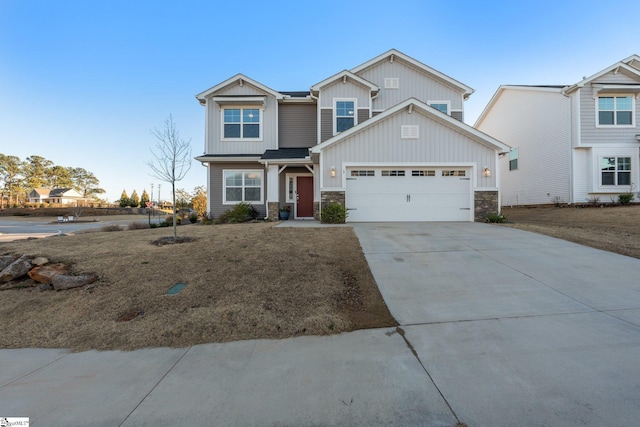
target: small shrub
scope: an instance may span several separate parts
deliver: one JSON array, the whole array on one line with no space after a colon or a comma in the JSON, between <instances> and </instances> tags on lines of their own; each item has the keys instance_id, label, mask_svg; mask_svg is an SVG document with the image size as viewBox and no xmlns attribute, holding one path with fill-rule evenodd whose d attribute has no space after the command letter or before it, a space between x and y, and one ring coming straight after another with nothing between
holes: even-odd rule
<instances>
[{"instance_id":1,"label":"small shrub","mask_svg":"<svg viewBox=\"0 0 640 427\"><path fill-rule=\"evenodd\" d=\"M158 224L156 223L152 223L148 226L153 229L153 228L157 228L158 226Z\"/></svg>"},{"instance_id":2,"label":"small shrub","mask_svg":"<svg viewBox=\"0 0 640 427\"><path fill-rule=\"evenodd\" d=\"M322 209L321 216L321 223L340 224L345 223L347 218L348 214L347 210L345 206L339 203L332 203Z\"/></svg>"},{"instance_id":3,"label":"small shrub","mask_svg":"<svg viewBox=\"0 0 640 427\"><path fill-rule=\"evenodd\" d=\"M489 213L491 214L487 214L485 218L485 222L490 223L504 223L508 221L508 218L502 214L498 213Z\"/></svg>"},{"instance_id":4,"label":"small shrub","mask_svg":"<svg viewBox=\"0 0 640 427\"><path fill-rule=\"evenodd\" d=\"M259 214L257 210L253 205L243 202L241 202L234 206L234 208L226 210L223 214L220 215L216 221L217 224L232 223L241 223L257 219Z\"/></svg>"},{"instance_id":5,"label":"small shrub","mask_svg":"<svg viewBox=\"0 0 640 427\"><path fill-rule=\"evenodd\" d=\"M124 228L120 226L115 224L111 224L113 225L106 225L102 227L101 226L101 231L105 232L122 231L123 229Z\"/></svg>"},{"instance_id":6,"label":"small shrub","mask_svg":"<svg viewBox=\"0 0 640 427\"><path fill-rule=\"evenodd\" d=\"M620 205L626 206L630 205L631 201L635 198L633 193L623 193L618 196L618 201Z\"/></svg>"},{"instance_id":7,"label":"small shrub","mask_svg":"<svg viewBox=\"0 0 640 427\"><path fill-rule=\"evenodd\" d=\"M127 230L131 230L146 229L150 228L150 225L148 223L144 222L135 221L130 223L129 223L127 227Z\"/></svg>"},{"instance_id":8,"label":"small shrub","mask_svg":"<svg viewBox=\"0 0 640 427\"><path fill-rule=\"evenodd\" d=\"M197 222L198 220L198 215L194 213L189 216L189 220L192 224Z\"/></svg>"},{"instance_id":9,"label":"small shrub","mask_svg":"<svg viewBox=\"0 0 640 427\"><path fill-rule=\"evenodd\" d=\"M588 204L592 206L598 206L600 203L600 198L596 196L592 197L587 199Z\"/></svg>"}]
</instances>

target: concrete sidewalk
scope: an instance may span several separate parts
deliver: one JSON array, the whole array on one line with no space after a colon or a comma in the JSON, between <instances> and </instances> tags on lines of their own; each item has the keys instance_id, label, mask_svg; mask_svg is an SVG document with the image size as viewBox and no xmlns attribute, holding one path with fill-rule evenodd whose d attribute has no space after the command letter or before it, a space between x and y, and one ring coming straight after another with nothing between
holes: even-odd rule
<instances>
[{"instance_id":1,"label":"concrete sidewalk","mask_svg":"<svg viewBox=\"0 0 640 427\"><path fill-rule=\"evenodd\" d=\"M424 223L416 224L354 224L354 228L385 300L401 328L366 330L326 337L303 337L281 340L260 340L201 345L182 349L159 348L127 352L72 352L38 349L0 350L0 417L30 417L31 425L64 426L214 425L219 426L453 426L462 421L470 426L575 426L636 425L640 415L640 281L640 260L617 255L518 230L476 223Z\"/></svg>"}]
</instances>

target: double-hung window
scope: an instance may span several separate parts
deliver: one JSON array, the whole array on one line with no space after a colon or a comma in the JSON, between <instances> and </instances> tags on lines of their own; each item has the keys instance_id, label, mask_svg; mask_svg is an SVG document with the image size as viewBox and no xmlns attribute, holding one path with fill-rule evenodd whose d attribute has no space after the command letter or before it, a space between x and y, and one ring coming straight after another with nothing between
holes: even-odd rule
<instances>
[{"instance_id":1,"label":"double-hung window","mask_svg":"<svg viewBox=\"0 0 640 427\"><path fill-rule=\"evenodd\" d=\"M614 186L631 185L631 157L601 157L601 186Z\"/></svg>"},{"instance_id":2,"label":"double-hung window","mask_svg":"<svg viewBox=\"0 0 640 427\"><path fill-rule=\"evenodd\" d=\"M598 96L597 101L597 122L598 126L634 126L634 97L629 95L621 96L608 95L606 96Z\"/></svg>"},{"instance_id":3,"label":"double-hung window","mask_svg":"<svg viewBox=\"0 0 640 427\"><path fill-rule=\"evenodd\" d=\"M251 140L260 140L261 136L261 111L257 108L225 108L223 111L223 140L240 140L244 139Z\"/></svg>"},{"instance_id":4,"label":"double-hung window","mask_svg":"<svg viewBox=\"0 0 640 427\"><path fill-rule=\"evenodd\" d=\"M225 170L223 173L223 204L233 204L241 202L253 202L262 203L263 195L263 171L257 170L248 170L244 171L238 170Z\"/></svg>"},{"instance_id":5,"label":"double-hung window","mask_svg":"<svg viewBox=\"0 0 640 427\"><path fill-rule=\"evenodd\" d=\"M355 100L335 100L335 133L339 133L344 131L352 127L356 124L355 119Z\"/></svg>"},{"instance_id":6,"label":"double-hung window","mask_svg":"<svg viewBox=\"0 0 640 427\"><path fill-rule=\"evenodd\" d=\"M519 149L517 148L512 148L509 153L509 170L517 170L518 168Z\"/></svg>"},{"instance_id":7,"label":"double-hung window","mask_svg":"<svg viewBox=\"0 0 640 427\"><path fill-rule=\"evenodd\" d=\"M449 114L449 107L450 103L447 101L429 101L428 103L431 107L436 109L447 115Z\"/></svg>"}]
</instances>

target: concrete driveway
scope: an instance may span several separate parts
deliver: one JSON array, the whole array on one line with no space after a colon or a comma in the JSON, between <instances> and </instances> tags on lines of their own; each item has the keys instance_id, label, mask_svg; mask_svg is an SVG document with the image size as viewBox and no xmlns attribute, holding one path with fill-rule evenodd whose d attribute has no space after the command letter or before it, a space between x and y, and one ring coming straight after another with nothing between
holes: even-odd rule
<instances>
[{"instance_id":1,"label":"concrete driveway","mask_svg":"<svg viewBox=\"0 0 640 427\"><path fill-rule=\"evenodd\" d=\"M53 349L0 350L0 417L30 417L31 425L154 426L174 425L261 426L454 426L461 422L473 426L574 426L637 425L640 418L640 260L629 258L538 235L492 225L469 223L353 224L385 300L402 327L357 331L333 336L249 341L121 352L116 351L71 353Z\"/></svg>"},{"instance_id":2,"label":"concrete driveway","mask_svg":"<svg viewBox=\"0 0 640 427\"><path fill-rule=\"evenodd\" d=\"M640 260L606 252L547 237L498 226L473 223L419 223L413 224L358 224L354 226L375 278L390 309L405 331L405 337L434 383L458 419L472 426L493 426L638 425L640 412Z\"/></svg>"}]
</instances>

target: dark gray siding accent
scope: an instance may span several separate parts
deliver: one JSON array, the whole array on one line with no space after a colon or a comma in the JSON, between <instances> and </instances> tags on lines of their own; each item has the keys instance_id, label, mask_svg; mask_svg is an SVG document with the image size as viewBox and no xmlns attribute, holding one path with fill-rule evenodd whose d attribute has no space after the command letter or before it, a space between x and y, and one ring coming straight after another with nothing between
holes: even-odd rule
<instances>
[{"instance_id":1,"label":"dark gray siding accent","mask_svg":"<svg viewBox=\"0 0 640 427\"><path fill-rule=\"evenodd\" d=\"M264 166L259 163L248 162L250 163L210 163L210 185L211 206L212 212L209 212L216 218L225 211L233 208L233 205L223 205L222 201L223 191L223 175L222 171L228 169L247 169L264 170ZM258 211L260 215L259 217L264 217L266 214L266 207L264 203L262 204L252 204ZM263 190L266 198L267 175L266 170L264 174Z\"/></svg>"},{"instance_id":2,"label":"dark gray siding accent","mask_svg":"<svg viewBox=\"0 0 640 427\"><path fill-rule=\"evenodd\" d=\"M463 112L461 111L451 111L451 117L462 122L463 120Z\"/></svg>"},{"instance_id":3,"label":"dark gray siding accent","mask_svg":"<svg viewBox=\"0 0 640 427\"><path fill-rule=\"evenodd\" d=\"M321 109L321 143L333 136L333 109Z\"/></svg>"},{"instance_id":4,"label":"dark gray siding accent","mask_svg":"<svg viewBox=\"0 0 640 427\"><path fill-rule=\"evenodd\" d=\"M317 131L317 112L315 104L293 104L289 105L281 104L279 107L279 148L299 148L310 147L316 145Z\"/></svg>"},{"instance_id":5,"label":"dark gray siding accent","mask_svg":"<svg viewBox=\"0 0 640 427\"><path fill-rule=\"evenodd\" d=\"M357 121L358 119L358 124L361 123L362 123L369 119L369 109L358 109L358 116Z\"/></svg>"}]
</instances>

